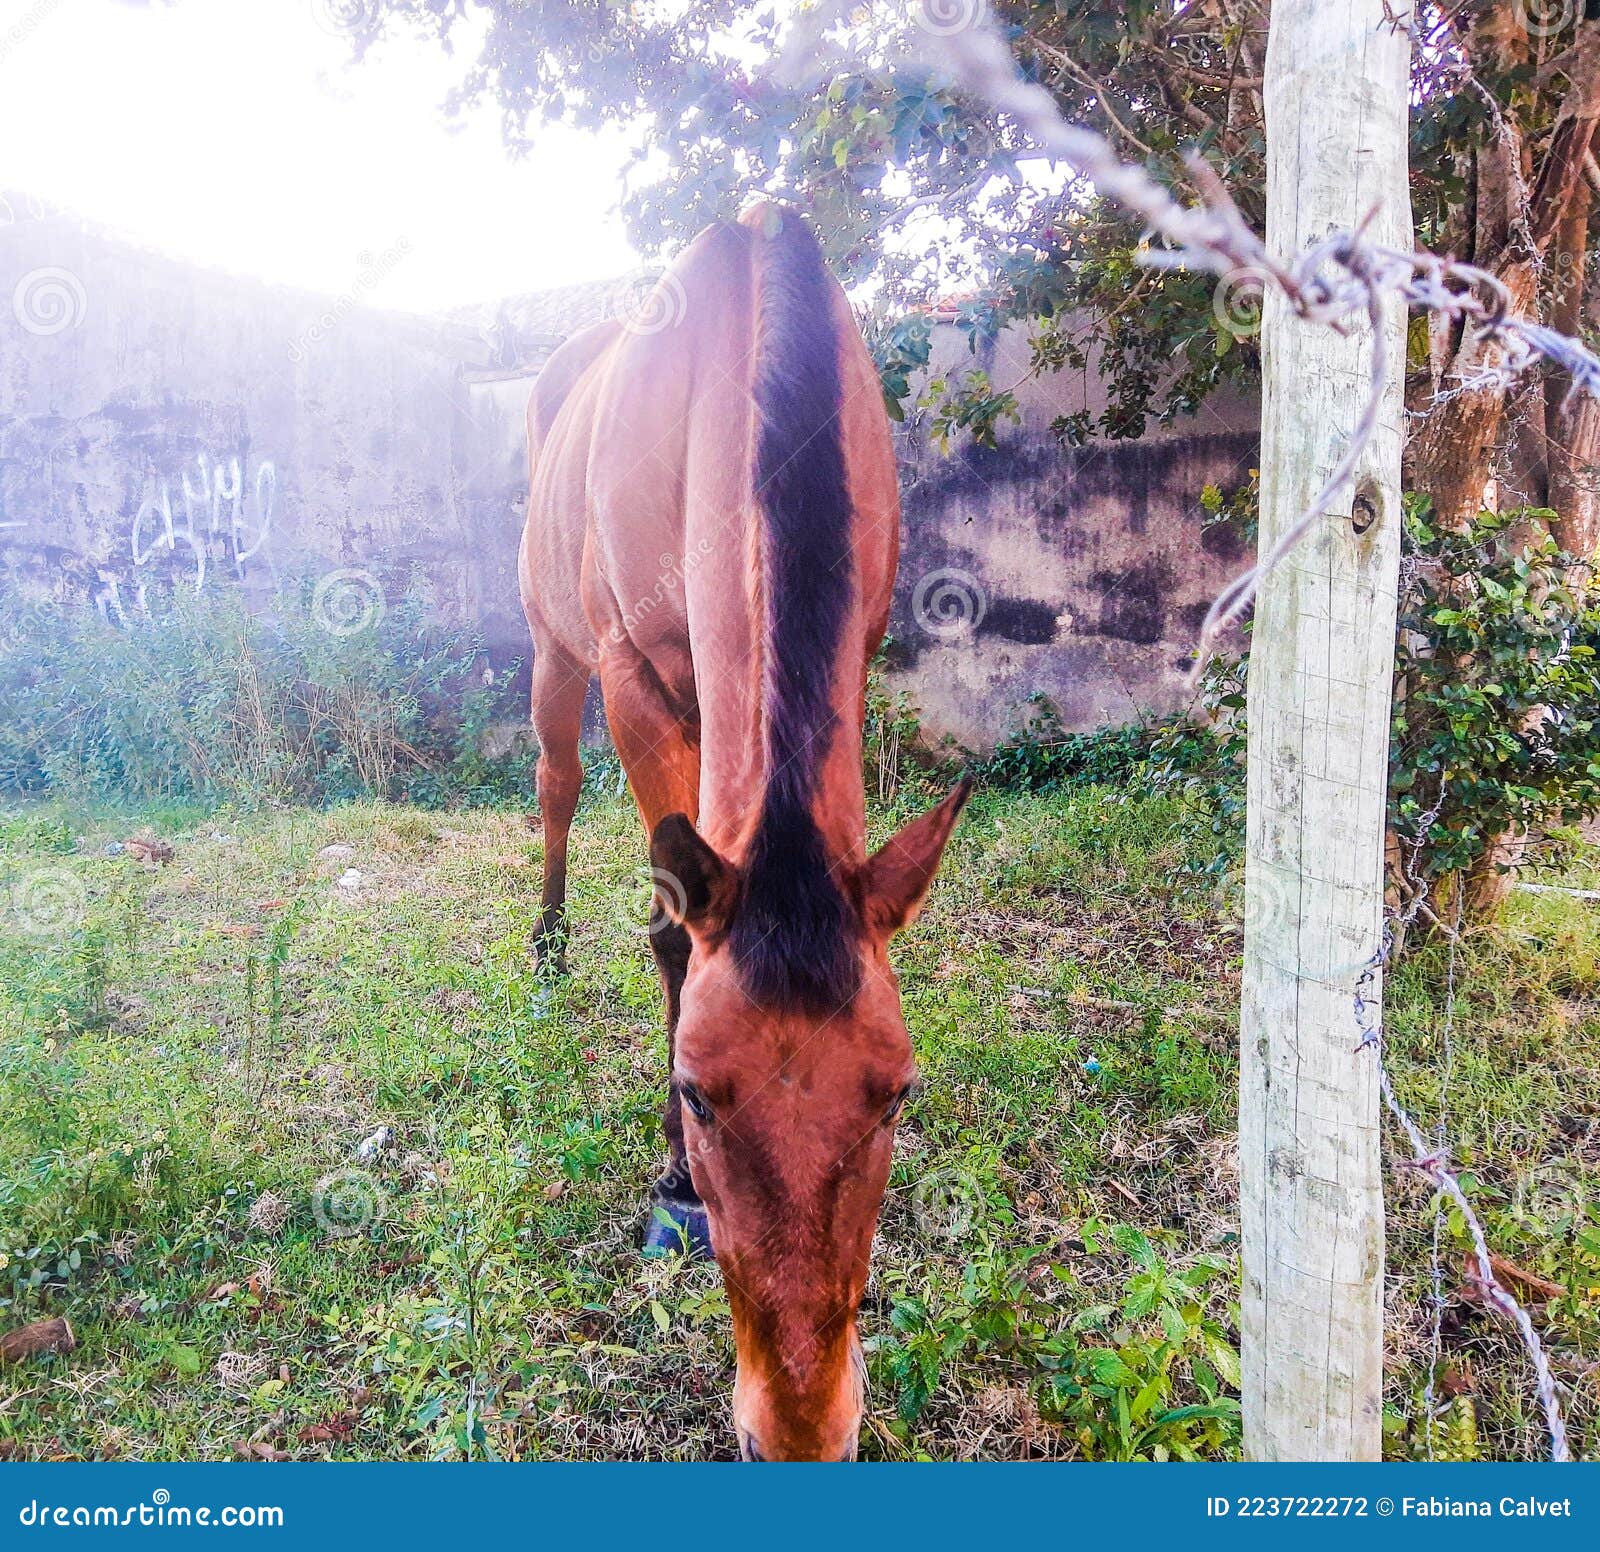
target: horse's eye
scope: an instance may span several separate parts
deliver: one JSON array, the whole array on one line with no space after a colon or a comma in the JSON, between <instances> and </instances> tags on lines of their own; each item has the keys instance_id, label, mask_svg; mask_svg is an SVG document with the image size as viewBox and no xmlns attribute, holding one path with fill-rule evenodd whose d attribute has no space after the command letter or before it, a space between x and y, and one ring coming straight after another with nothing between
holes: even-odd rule
<instances>
[{"instance_id":1,"label":"horse's eye","mask_svg":"<svg viewBox=\"0 0 1600 1552\"><path fill-rule=\"evenodd\" d=\"M692 1083L680 1083L679 1090L684 1103L688 1106L697 1119L704 1123L709 1123L712 1117L712 1110L702 1094Z\"/></svg>"},{"instance_id":2,"label":"horse's eye","mask_svg":"<svg viewBox=\"0 0 1600 1552\"><path fill-rule=\"evenodd\" d=\"M905 1086L893 1099L884 1116L885 1124L895 1121L907 1101L916 1090L916 1084L912 1083Z\"/></svg>"}]
</instances>

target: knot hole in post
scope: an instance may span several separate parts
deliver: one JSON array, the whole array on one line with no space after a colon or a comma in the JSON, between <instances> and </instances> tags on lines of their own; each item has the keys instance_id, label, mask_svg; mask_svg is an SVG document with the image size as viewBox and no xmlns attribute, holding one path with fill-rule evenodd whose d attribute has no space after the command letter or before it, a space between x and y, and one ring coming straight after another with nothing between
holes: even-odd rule
<instances>
[{"instance_id":1,"label":"knot hole in post","mask_svg":"<svg viewBox=\"0 0 1600 1552\"><path fill-rule=\"evenodd\" d=\"M1358 489L1352 504L1351 524L1353 532L1358 536L1363 536L1376 524L1380 511L1380 499L1375 487L1365 485Z\"/></svg>"}]
</instances>

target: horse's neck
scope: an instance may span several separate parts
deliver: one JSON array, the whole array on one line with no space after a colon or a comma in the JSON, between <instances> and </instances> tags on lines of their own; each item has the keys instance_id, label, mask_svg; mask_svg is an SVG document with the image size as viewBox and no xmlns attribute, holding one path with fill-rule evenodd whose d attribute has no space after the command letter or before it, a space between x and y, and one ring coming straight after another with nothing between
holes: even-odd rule
<instances>
[{"instance_id":1,"label":"horse's neck","mask_svg":"<svg viewBox=\"0 0 1600 1552\"><path fill-rule=\"evenodd\" d=\"M725 855L735 858L744 855L759 819L773 770L762 701L759 661L752 652L750 672L725 678L701 690L701 759L699 821L703 835ZM862 770L863 740L859 670L850 678L842 665L835 675L826 754L821 763L809 806L832 864L857 865L865 853L865 806ZM863 655L858 643L847 649L850 662L859 663Z\"/></svg>"}]
</instances>

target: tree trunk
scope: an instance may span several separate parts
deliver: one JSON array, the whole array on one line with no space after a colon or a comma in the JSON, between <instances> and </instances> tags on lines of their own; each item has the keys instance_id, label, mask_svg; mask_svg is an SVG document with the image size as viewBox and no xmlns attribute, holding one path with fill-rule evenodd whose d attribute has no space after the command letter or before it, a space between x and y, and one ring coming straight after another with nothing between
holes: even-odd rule
<instances>
[{"instance_id":1,"label":"tree trunk","mask_svg":"<svg viewBox=\"0 0 1600 1552\"><path fill-rule=\"evenodd\" d=\"M1521 70L1536 82L1560 60L1553 79L1568 82L1536 160L1530 149L1527 111L1500 113L1488 127L1471 166L1472 218L1465 257L1501 280L1512 312L1540 318L1574 337L1582 333L1582 283L1593 198L1595 145L1600 137L1600 20L1573 12L1573 30L1549 36L1537 47L1518 5L1500 4L1483 8L1459 42L1469 65L1490 64L1497 74ZM1447 526L1461 528L1485 505L1501 505L1489 496L1493 475L1506 464L1509 441L1520 441L1518 462L1528 466L1532 476L1509 493L1512 502L1552 507L1556 541L1586 559L1600 546L1600 406L1586 396L1567 401L1568 380L1558 372L1518 391L1526 417L1510 412L1506 384L1462 388L1475 375L1500 363L1504 352L1458 324L1437 345L1433 388L1441 394L1426 407L1409 453L1412 486L1432 497L1437 518ZM1526 426L1509 428L1508 421L1522 418Z\"/></svg>"},{"instance_id":2,"label":"tree trunk","mask_svg":"<svg viewBox=\"0 0 1600 1552\"><path fill-rule=\"evenodd\" d=\"M1600 550L1600 401L1588 393L1572 395L1570 375L1556 370L1545 384L1548 489L1547 502L1556 514L1555 534L1558 544L1581 560L1594 560ZM1586 310L1592 309L1600 279L1587 280L1588 231L1594 200L1592 184L1586 179L1579 183L1555 233L1550 260L1553 293L1549 319L1553 328L1572 337L1582 337ZM1593 162L1600 139L1599 131L1589 141L1588 161Z\"/></svg>"},{"instance_id":3,"label":"tree trunk","mask_svg":"<svg viewBox=\"0 0 1600 1552\"><path fill-rule=\"evenodd\" d=\"M1399 547L1404 308L1392 305L1385 320L1389 364L1380 429L1363 460L1356 484L1262 587L1253 634L1249 688L1247 888L1240 1097L1244 1444L1253 1460L1378 1459L1381 1440L1383 1215L1375 1054L1355 1052L1354 983L1381 940L1385 800ZM1406 153L1408 39L1380 0L1280 0L1273 8L1267 58L1268 239L1280 255L1377 210L1374 239L1403 248L1412 243ZM1373 340L1364 330L1345 337L1298 322L1269 294L1263 343L1264 387L1260 543L1267 547L1313 497L1338 458L1367 398ZM1377 514L1358 533L1351 519L1357 491Z\"/></svg>"}]
</instances>

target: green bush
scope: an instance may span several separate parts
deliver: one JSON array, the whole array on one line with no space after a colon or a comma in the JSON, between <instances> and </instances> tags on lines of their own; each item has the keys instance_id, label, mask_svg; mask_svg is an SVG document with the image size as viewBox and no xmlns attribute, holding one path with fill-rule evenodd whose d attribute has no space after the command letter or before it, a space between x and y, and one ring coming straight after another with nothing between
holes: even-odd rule
<instances>
[{"instance_id":1,"label":"green bush","mask_svg":"<svg viewBox=\"0 0 1600 1552\"><path fill-rule=\"evenodd\" d=\"M284 590L271 614L248 610L237 594L175 591L136 617L114 622L86 606L0 597L0 792L144 804L180 800L215 803L326 802L373 795L436 804L531 794L531 751L494 761L481 754L481 735L491 720L521 711L502 707L504 689L483 683L479 642L430 622L422 599L410 592L365 622L329 621L309 583Z\"/></svg>"},{"instance_id":2,"label":"green bush","mask_svg":"<svg viewBox=\"0 0 1600 1552\"><path fill-rule=\"evenodd\" d=\"M1008 791L1046 792L1073 785L1117 787L1136 797L1167 793L1183 800L1183 823L1208 827L1217 847L1202 871L1222 874L1236 858L1243 836L1245 728L1242 661L1216 658L1203 674L1200 700L1210 713L1207 721L1179 714L1080 733L1066 732L1053 705L1041 694L1031 699L1032 714L1023 732L997 745L988 758L973 764L973 771L984 784Z\"/></svg>"},{"instance_id":3,"label":"green bush","mask_svg":"<svg viewBox=\"0 0 1600 1552\"><path fill-rule=\"evenodd\" d=\"M1117 1461L1213 1458L1236 1456L1239 1438L1239 1360L1227 1329L1237 1312L1230 1298L1231 1261L1206 1254L1176 1268L1163 1259L1145 1234L1131 1225L1106 1226L1090 1221L1079 1244L1089 1257L1125 1257L1129 1263L1115 1302L1100 1302L1071 1266L1040 1261L1024 1249L986 1245L965 1264L958 1290L935 1302L916 1295L898 1298L889 1313L889 1331L871 1342L871 1363L893 1390L902 1425L917 1421L959 1359L983 1357L1006 1366L1027 1387L1044 1420L1059 1425L1079 1458Z\"/></svg>"},{"instance_id":4,"label":"green bush","mask_svg":"<svg viewBox=\"0 0 1600 1552\"><path fill-rule=\"evenodd\" d=\"M1029 699L1029 712L1024 730L997 744L990 755L974 767L979 780L1004 790L1031 792L1049 791L1065 783L1117 784L1135 777L1149 756L1161 723L1138 722L1080 733L1068 732L1061 724L1058 711L1048 697L1039 692Z\"/></svg>"},{"instance_id":5,"label":"green bush","mask_svg":"<svg viewBox=\"0 0 1600 1552\"><path fill-rule=\"evenodd\" d=\"M1417 857L1410 871L1424 884L1459 873L1483 873L1503 865L1500 842L1511 837L1524 864L1546 860L1561 848L1560 830L1600 811L1600 594L1591 569L1565 554L1548 537L1513 543L1507 533L1554 515L1533 510L1481 515L1466 532L1435 529L1424 506L1408 510L1390 774L1390 817L1400 843Z\"/></svg>"}]
</instances>

